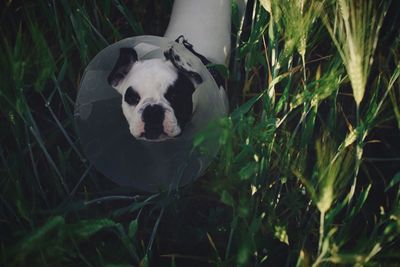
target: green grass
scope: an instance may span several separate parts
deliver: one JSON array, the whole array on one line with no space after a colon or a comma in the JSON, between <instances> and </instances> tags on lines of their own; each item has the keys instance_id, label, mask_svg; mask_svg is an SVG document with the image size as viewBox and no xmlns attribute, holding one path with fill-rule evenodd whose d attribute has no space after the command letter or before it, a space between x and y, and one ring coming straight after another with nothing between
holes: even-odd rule
<instances>
[{"instance_id":1,"label":"green grass","mask_svg":"<svg viewBox=\"0 0 400 267\"><path fill-rule=\"evenodd\" d=\"M167 24L172 1L129 1L115 0L93 1L18 1L8 0L0 10L0 177L0 266L325 266L338 265L397 266L400 261L400 142L400 9L397 1L342 0L308 1L255 1L241 30L236 8L233 4L233 47L228 81L231 113L217 123L221 130L219 137L220 152L205 176L178 191L143 194L115 185L96 171L83 155L73 121L74 101L85 66L101 49L122 38L146 33L161 35ZM208 136L200 132L195 145Z\"/></svg>"}]
</instances>

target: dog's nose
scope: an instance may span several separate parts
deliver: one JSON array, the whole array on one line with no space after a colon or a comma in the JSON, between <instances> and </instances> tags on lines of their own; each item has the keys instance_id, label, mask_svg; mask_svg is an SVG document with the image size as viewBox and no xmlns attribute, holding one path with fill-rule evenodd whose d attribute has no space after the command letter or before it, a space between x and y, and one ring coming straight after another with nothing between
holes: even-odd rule
<instances>
[{"instance_id":1,"label":"dog's nose","mask_svg":"<svg viewBox=\"0 0 400 267\"><path fill-rule=\"evenodd\" d=\"M165 115L165 111L163 107L159 105L148 105L143 111L142 115L142 119L144 123L144 137L148 139L156 139L160 137L160 135L164 133L163 123Z\"/></svg>"},{"instance_id":2,"label":"dog's nose","mask_svg":"<svg viewBox=\"0 0 400 267\"><path fill-rule=\"evenodd\" d=\"M165 111L163 107L160 105L148 105L143 111L142 115L142 119L145 124L158 125L162 124L164 120L164 115Z\"/></svg>"}]
</instances>

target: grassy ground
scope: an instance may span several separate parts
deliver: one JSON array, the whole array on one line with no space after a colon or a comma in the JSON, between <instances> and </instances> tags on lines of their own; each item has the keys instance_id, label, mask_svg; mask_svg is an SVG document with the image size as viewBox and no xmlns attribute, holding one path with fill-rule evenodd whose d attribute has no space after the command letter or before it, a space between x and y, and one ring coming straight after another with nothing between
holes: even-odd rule
<instances>
[{"instance_id":1,"label":"grassy ground","mask_svg":"<svg viewBox=\"0 0 400 267\"><path fill-rule=\"evenodd\" d=\"M176 191L149 195L118 187L93 169L81 150L73 122L73 107L81 75L90 59L106 46L125 37L146 33L161 35L167 24L172 2L159 0L145 1L101 0L72 1L62 0L13 1L6 0L0 8L0 239L0 266L293 266L372 265L395 266L399 264L400 202L400 108L400 9L398 1L327 0L323 1L250 1L244 27L240 28L235 4L233 23L233 48L228 81L232 115L219 121L221 151L206 175L194 183Z\"/></svg>"}]
</instances>

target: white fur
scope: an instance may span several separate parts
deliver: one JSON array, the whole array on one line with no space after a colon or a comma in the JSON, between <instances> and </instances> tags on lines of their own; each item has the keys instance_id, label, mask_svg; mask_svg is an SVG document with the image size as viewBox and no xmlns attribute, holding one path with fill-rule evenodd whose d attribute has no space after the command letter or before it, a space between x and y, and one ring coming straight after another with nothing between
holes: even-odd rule
<instances>
[{"instance_id":1,"label":"white fur","mask_svg":"<svg viewBox=\"0 0 400 267\"><path fill-rule=\"evenodd\" d=\"M214 63L227 65L231 46L231 0L175 0L170 21L164 37L174 40L181 35L191 43L196 51L201 54Z\"/></svg>"},{"instance_id":2,"label":"white fur","mask_svg":"<svg viewBox=\"0 0 400 267\"><path fill-rule=\"evenodd\" d=\"M168 61L161 59L150 59L143 61L139 61L134 64L124 80L115 88L124 96L127 88L131 87L138 93L141 98L138 104L134 106L132 106L125 102L123 96L122 103L122 107L123 113L127 120L131 134L137 138L141 138L141 136L144 131L144 124L142 120L142 114L144 109L149 105L160 105L165 109L165 113L163 125L166 136L158 140L176 136L182 132L177 122L174 112L169 103L164 96L169 86L173 85L173 84L177 78L177 73L175 68L170 61Z\"/></svg>"}]
</instances>

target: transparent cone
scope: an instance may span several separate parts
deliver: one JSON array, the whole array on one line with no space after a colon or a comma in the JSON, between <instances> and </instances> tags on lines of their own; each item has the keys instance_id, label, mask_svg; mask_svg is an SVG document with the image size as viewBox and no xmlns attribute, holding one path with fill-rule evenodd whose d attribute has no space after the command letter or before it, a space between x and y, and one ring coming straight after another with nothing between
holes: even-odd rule
<instances>
[{"instance_id":1,"label":"transparent cone","mask_svg":"<svg viewBox=\"0 0 400 267\"><path fill-rule=\"evenodd\" d=\"M225 92L217 86L207 69L196 56L179 44L162 37L150 36L139 36L122 40L102 50L90 63L85 71L75 105L75 119L81 144L87 157L97 170L121 186L130 186L138 190L150 192L173 189L187 184L203 174L218 150L218 141L216 137L204 142L206 154L194 150L192 144L196 133L205 129L209 123L226 115L228 110ZM177 138L159 142L150 142L136 139L130 134L128 124L123 115L121 107L121 95L107 83L107 77L118 57L119 49L123 47L133 47L137 52L140 60L155 58L164 58L163 52L172 47L176 53L190 62L192 66L203 78L203 82L197 86L193 95L194 113L191 121L184 129L182 135Z\"/></svg>"}]
</instances>

